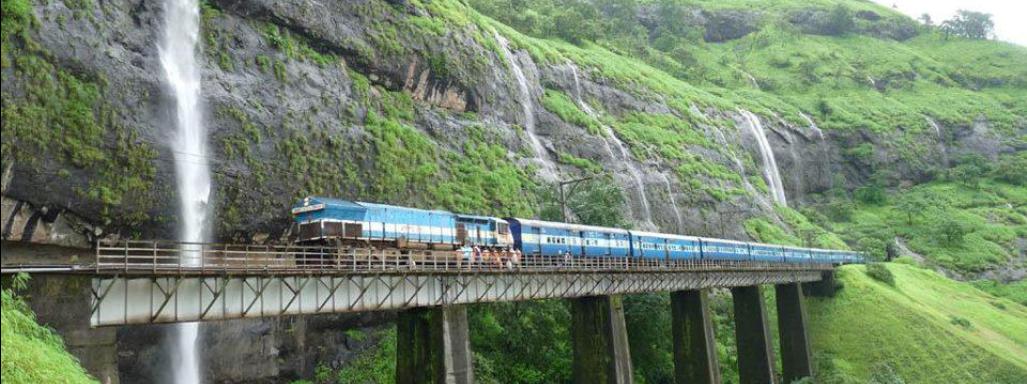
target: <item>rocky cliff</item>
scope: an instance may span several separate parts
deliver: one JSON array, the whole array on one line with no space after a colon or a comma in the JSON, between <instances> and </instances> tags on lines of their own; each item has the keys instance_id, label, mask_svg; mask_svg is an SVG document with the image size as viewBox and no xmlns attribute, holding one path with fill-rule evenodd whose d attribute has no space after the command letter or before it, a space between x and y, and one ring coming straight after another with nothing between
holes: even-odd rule
<instances>
[{"instance_id":1,"label":"rocky cliff","mask_svg":"<svg viewBox=\"0 0 1027 384\"><path fill-rule=\"evenodd\" d=\"M872 182L888 186L912 185L932 179L963 153L978 153L992 159L1027 147L1027 61L1024 48L989 42L942 42L906 18L861 2L841 2L852 7L849 30L837 31L828 7L790 3L768 7L708 7L687 2L621 8L597 6L591 16L610 31L606 37L549 34L574 19L543 26L483 1L406 1L210 0L202 4L204 110L210 133L215 237L228 241L275 241L289 228L288 205L306 195L315 194L496 215L536 216L553 182L589 174L609 174L625 198L624 214L636 228L744 239L752 236L752 220L762 220L796 236L809 222L777 201L764 176L768 166L756 136L762 127L779 169L789 208L823 201L826 191L850 191ZM84 245L97 236L172 238L177 227L171 137L173 114L157 53L162 11L160 2L136 0L100 1L4 1L2 66L4 239ZM286 322L232 327L232 335L269 334ZM814 240L818 245L844 246L839 239L816 226ZM139 348L130 348L122 362L138 361ZM997 58L986 67L979 66L985 56Z\"/></svg>"}]
</instances>

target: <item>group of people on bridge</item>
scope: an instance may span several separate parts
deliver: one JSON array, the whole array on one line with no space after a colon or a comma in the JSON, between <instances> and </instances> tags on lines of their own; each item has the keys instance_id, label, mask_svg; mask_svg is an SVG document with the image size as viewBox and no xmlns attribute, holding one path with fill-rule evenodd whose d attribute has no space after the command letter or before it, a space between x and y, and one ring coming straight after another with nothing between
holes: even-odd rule
<instances>
[{"instance_id":1,"label":"group of people on bridge","mask_svg":"<svg viewBox=\"0 0 1027 384\"><path fill-rule=\"evenodd\" d=\"M512 269L516 265L521 264L522 254L520 250L508 247L497 248L487 247L481 247L477 245L466 246L461 249L463 253L464 259L474 265L491 264L496 267L504 267Z\"/></svg>"}]
</instances>

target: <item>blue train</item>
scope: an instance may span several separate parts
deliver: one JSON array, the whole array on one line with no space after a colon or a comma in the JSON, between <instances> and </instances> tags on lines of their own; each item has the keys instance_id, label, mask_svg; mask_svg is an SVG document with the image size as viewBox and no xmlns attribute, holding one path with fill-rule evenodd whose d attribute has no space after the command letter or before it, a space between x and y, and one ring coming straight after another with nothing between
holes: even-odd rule
<instances>
[{"instance_id":1,"label":"blue train","mask_svg":"<svg viewBox=\"0 0 1027 384\"><path fill-rule=\"evenodd\" d=\"M440 210L427 210L312 196L303 199L292 207L295 241L305 243L338 241L349 244L361 244L408 249L432 249L447 250L466 249L515 250L526 256L561 258L625 258L656 261L702 260L731 261L753 261L783 263L825 263L840 264L861 263L865 260L858 252L784 246L747 242L535 220L458 214Z\"/></svg>"}]
</instances>

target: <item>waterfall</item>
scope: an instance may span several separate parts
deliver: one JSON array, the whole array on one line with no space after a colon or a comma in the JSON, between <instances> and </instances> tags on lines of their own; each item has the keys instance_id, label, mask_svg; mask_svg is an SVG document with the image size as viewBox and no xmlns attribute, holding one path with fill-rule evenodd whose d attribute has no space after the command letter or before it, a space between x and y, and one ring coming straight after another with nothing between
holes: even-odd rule
<instances>
[{"instance_id":1,"label":"waterfall","mask_svg":"<svg viewBox=\"0 0 1027 384\"><path fill-rule=\"evenodd\" d=\"M635 186L637 198L642 209L643 219L648 226L655 228L652 218L651 208L647 197L643 174L635 164L625 143L618 138L612 128L607 125L600 122L599 126L603 129L606 136L603 140L605 148L612 158L619 159L624 171L629 175ZM575 89L574 94L575 100L578 105L584 112L598 121L599 117L598 113L593 110L590 105L584 102L581 96L582 92L580 86L580 82L576 66L571 63L567 63L571 69ZM611 140L617 149L616 154L612 149L610 142ZM680 216L675 203L675 214ZM673 193L668 189L671 194L673 200Z\"/></svg>"},{"instance_id":2,"label":"waterfall","mask_svg":"<svg viewBox=\"0 0 1027 384\"><path fill-rule=\"evenodd\" d=\"M555 164L548 158L547 152L536 135L535 130L535 119L533 107L532 97L526 76L509 47L509 42L498 32L493 33L500 46L511 68L512 73L517 81L520 92L520 102L525 118L524 125L525 131L528 135L529 141L535 155L535 161L540 164L539 174L544 180L553 181L558 180L556 168Z\"/></svg>"},{"instance_id":3,"label":"waterfall","mask_svg":"<svg viewBox=\"0 0 1027 384\"><path fill-rule=\"evenodd\" d=\"M663 173L659 173L660 177L661 176L666 188L676 221L676 229L678 233L683 233L684 229L684 223L676 199L674 195L674 191L671 184L670 179L667 175Z\"/></svg>"},{"instance_id":4,"label":"waterfall","mask_svg":"<svg viewBox=\"0 0 1027 384\"><path fill-rule=\"evenodd\" d=\"M815 134L820 140L824 140L824 136L823 131L819 128L811 117L803 112L799 112L799 115L807 122L809 127Z\"/></svg>"},{"instance_id":5,"label":"waterfall","mask_svg":"<svg viewBox=\"0 0 1027 384\"><path fill-rule=\"evenodd\" d=\"M160 60L176 103L176 131L171 145L174 155L180 206L180 237L183 242L197 243L206 240L207 203L211 190L211 181L207 162L206 133L202 123L200 104L200 76L196 59L199 31L199 9L197 0L165 0L164 40L159 48ZM197 357L198 323L186 323L178 326L175 354L174 382L191 384L200 382L199 365ZM183 245L180 261L187 266L198 265L200 254L198 245Z\"/></svg>"},{"instance_id":6,"label":"waterfall","mask_svg":"<svg viewBox=\"0 0 1027 384\"><path fill-rule=\"evenodd\" d=\"M746 126L756 139L759 149L762 161L764 175L773 195L775 202L782 205L787 205L786 197L774 154L773 150L770 145L759 117L748 111L741 110L740 112L746 121Z\"/></svg>"},{"instance_id":7,"label":"waterfall","mask_svg":"<svg viewBox=\"0 0 1027 384\"><path fill-rule=\"evenodd\" d=\"M941 129L939 125L938 125L936 121L929 117L925 116L925 118L927 122L932 128L939 141L941 141L942 137Z\"/></svg>"}]
</instances>

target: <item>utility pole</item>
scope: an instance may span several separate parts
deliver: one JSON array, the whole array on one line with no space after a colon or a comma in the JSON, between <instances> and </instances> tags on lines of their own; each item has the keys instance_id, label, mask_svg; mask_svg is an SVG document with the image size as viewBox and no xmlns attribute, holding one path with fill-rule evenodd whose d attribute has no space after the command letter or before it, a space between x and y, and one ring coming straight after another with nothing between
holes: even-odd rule
<instances>
[{"instance_id":1,"label":"utility pole","mask_svg":"<svg viewBox=\"0 0 1027 384\"><path fill-rule=\"evenodd\" d=\"M595 176L586 176L580 178L557 182L558 192L558 197L562 222L568 223L567 198L568 192L573 192L573 188L580 184L581 182L593 179ZM564 189L569 186L569 191Z\"/></svg>"}]
</instances>

